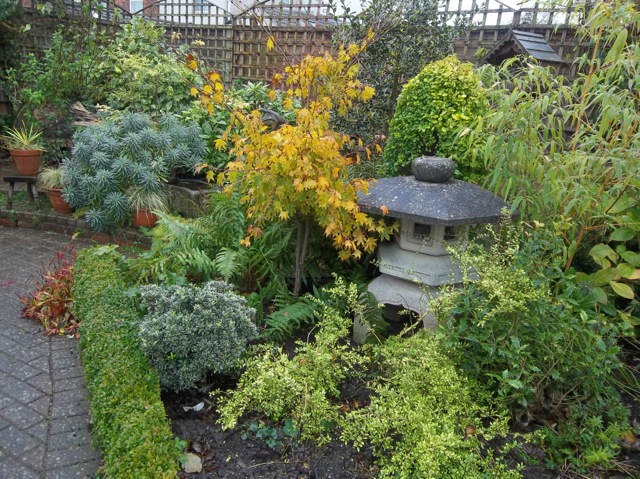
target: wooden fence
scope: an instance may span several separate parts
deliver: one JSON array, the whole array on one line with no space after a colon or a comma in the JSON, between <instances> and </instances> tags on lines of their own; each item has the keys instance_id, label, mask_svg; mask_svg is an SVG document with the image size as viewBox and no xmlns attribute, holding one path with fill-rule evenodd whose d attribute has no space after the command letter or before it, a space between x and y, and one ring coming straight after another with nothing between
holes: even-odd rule
<instances>
[{"instance_id":1,"label":"wooden fence","mask_svg":"<svg viewBox=\"0 0 640 479\"><path fill-rule=\"evenodd\" d=\"M40 5L49 5L46 15L31 13L32 29L24 48L45 47L57 24L51 19L88 15L94 16L103 27L116 29L118 24L135 16L142 16L165 28L170 39L184 43L201 42L200 53L211 65L224 73L227 83L236 80L270 80L273 74L285 65L308 53L318 53L331 49L331 26L335 21L324 0L261 0L244 8L237 0L135 0L143 7L132 14L126 10L135 4L133 0L52 0L23 0L23 5L32 12ZM568 25L582 21L585 7L578 4L552 8L542 6L536 2L515 9L498 0L489 0L481 4L476 0L440 0L440 10L451 23L461 16L472 18L472 24L467 33L456 41L454 48L460 58L471 61L479 48L489 50L504 38L510 28L540 33L562 58L570 61L586 47L577 41L574 29ZM275 42L277 47L270 51L265 47L270 36Z\"/></svg>"}]
</instances>

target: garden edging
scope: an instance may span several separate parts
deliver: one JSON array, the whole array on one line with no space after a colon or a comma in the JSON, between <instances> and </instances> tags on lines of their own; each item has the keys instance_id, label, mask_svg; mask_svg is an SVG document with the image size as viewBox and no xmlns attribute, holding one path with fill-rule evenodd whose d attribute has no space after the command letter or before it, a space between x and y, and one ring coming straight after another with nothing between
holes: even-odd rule
<instances>
[{"instance_id":1,"label":"garden edging","mask_svg":"<svg viewBox=\"0 0 640 479\"><path fill-rule=\"evenodd\" d=\"M97 232L89 230L86 221L82 219L77 219L71 216L61 215L51 213L9 210L0 206L0 225L4 226L47 231L71 236L75 235L86 238L99 243L105 244L110 243L127 246L134 245L147 248L151 245L151 240L140 232L132 229L122 229L109 233Z\"/></svg>"}]
</instances>

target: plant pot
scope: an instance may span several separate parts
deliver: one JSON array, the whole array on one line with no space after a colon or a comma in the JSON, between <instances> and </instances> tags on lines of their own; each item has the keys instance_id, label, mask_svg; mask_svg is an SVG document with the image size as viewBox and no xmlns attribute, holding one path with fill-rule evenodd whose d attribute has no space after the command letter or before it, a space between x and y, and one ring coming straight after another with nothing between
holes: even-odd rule
<instances>
[{"instance_id":1,"label":"plant pot","mask_svg":"<svg viewBox=\"0 0 640 479\"><path fill-rule=\"evenodd\" d=\"M133 210L133 223L135 227L153 227L156 223L158 221L158 217L154 213L147 209Z\"/></svg>"},{"instance_id":2,"label":"plant pot","mask_svg":"<svg viewBox=\"0 0 640 479\"><path fill-rule=\"evenodd\" d=\"M34 176L40 168L42 153L40 150L10 150L10 154L20 175L29 176Z\"/></svg>"},{"instance_id":3,"label":"plant pot","mask_svg":"<svg viewBox=\"0 0 640 479\"><path fill-rule=\"evenodd\" d=\"M73 211L71 207L62 196L62 189L46 189L47 194L51 205L56 212L62 214L69 214Z\"/></svg>"}]
</instances>

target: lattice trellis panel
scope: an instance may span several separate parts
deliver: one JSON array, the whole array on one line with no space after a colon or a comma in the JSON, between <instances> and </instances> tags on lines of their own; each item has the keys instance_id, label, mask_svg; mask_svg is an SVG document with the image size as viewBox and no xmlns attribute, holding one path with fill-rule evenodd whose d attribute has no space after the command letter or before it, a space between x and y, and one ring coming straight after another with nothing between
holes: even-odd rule
<instances>
[{"instance_id":1,"label":"lattice trellis panel","mask_svg":"<svg viewBox=\"0 0 640 479\"><path fill-rule=\"evenodd\" d=\"M233 39L233 18L231 13L217 5L204 0L190 0L186 1L174 0L162 0L146 4L145 8L134 14L155 22L165 28L169 37L182 43L192 44L196 40L202 41L203 45L197 47L200 54L207 64L221 72L229 84L231 80Z\"/></svg>"},{"instance_id":2,"label":"lattice trellis panel","mask_svg":"<svg viewBox=\"0 0 640 479\"><path fill-rule=\"evenodd\" d=\"M326 4L315 0L301 0L291 3L285 3L280 0L270 0L246 11L236 17L234 26L233 76L238 79L254 81L270 81L275 73L282 70L285 66L294 64L307 54L318 54L331 49L331 34L328 26L332 20ZM275 42L275 48L269 52L266 45L270 37Z\"/></svg>"}]
</instances>

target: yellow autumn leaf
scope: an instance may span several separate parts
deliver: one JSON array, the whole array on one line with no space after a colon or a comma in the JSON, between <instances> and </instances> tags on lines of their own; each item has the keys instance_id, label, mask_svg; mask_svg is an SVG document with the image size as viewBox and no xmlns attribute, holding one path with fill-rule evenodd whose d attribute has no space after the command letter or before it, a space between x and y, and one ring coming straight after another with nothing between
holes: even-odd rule
<instances>
[{"instance_id":1,"label":"yellow autumn leaf","mask_svg":"<svg viewBox=\"0 0 640 479\"><path fill-rule=\"evenodd\" d=\"M218 82L216 82L214 87L216 92L222 92L224 89L224 85L222 83Z\"/></svg>"},{"instance_id":2,"label":"yellow autumn leaf","mask_svg":"<svg viewBox=\"0 0 640 479\"><path fill-rule=\"evenodd\" d=\"M275 42L272 36L269 36L268 41L267 39L266 46L268 51L272 51L273 50L275 46Z\"/></svg>"},{"instance_id":3,"label":"yellow autumn leaf","mask_svg":"<svg viewBox=\"0 0 640 479\"><path fill-rule=\"evenodd\" d=\"M375 90L373 87L369 86L365 86L364 90L362 92L361 97L363 101L367 101L372 98L375 94Z\"/></svg>"},{"instance_id":4,"label":"yellow autumn leaf","mask_svg":"<svg viewBox=\"0 0 640 479\"><path fill-rule=\"evenodd\" d=\"M210 170L206 172L206 178L207 182L213 182L214 180L214 172Z\"/></svg>"},{"instance_id":5,"label":"yellow autumn leaf","mask_svg":"<svg viewBox=\"0 0 640 479\"><path fill-rule=\"evenodd\" d=\"M205 94L210 95L213 93L213 89L210 84L206 84L203 88L202 90Z\"/></svg>"},{"instance_id":6,"label":"yellow autumn leaf","mask_svg":"<svg viewBox=\"0 0 640 479\"><path fill-rule=\"evenodd\" d=\"M192 96L196 97L198 96L200 92L199 91L196 87L192 87L190 90L191 97Z\"/></svg>"},{"instance_id":7,"label":"yellow autumn leaf","mask_svg":"<svg viewBox=\"0 0 640 479\"><path fill-rule=\"evenodd\" d=\"M270 101L274 101L277 97L277 95L275 91L274 90L270 90L268 94L269 99Z\"/></svg>"},{"instance_id":8,"label":"yellow autumn leaf","mask_svg":"<svg viewBox=\"0 0 640 479\"><path fill-rule=\"evenodd\" d=\"M209 72L208 77L209 81L213 83L219 82L221 81L221 77L220 74L214 71L210 71L212 72Z\"/></svg>"},{"instance_id":9,"label":"yellow autumn leaf","mask_svg":"<svg viewBox=\"0 0 640 479\"><path fill-rule=\"evenodd\" d=\"M220 138L219 138L215 140L214 145L215 143L215 148L220 151L226 147L226 141Z\"/></svg>"}]
</instances>

